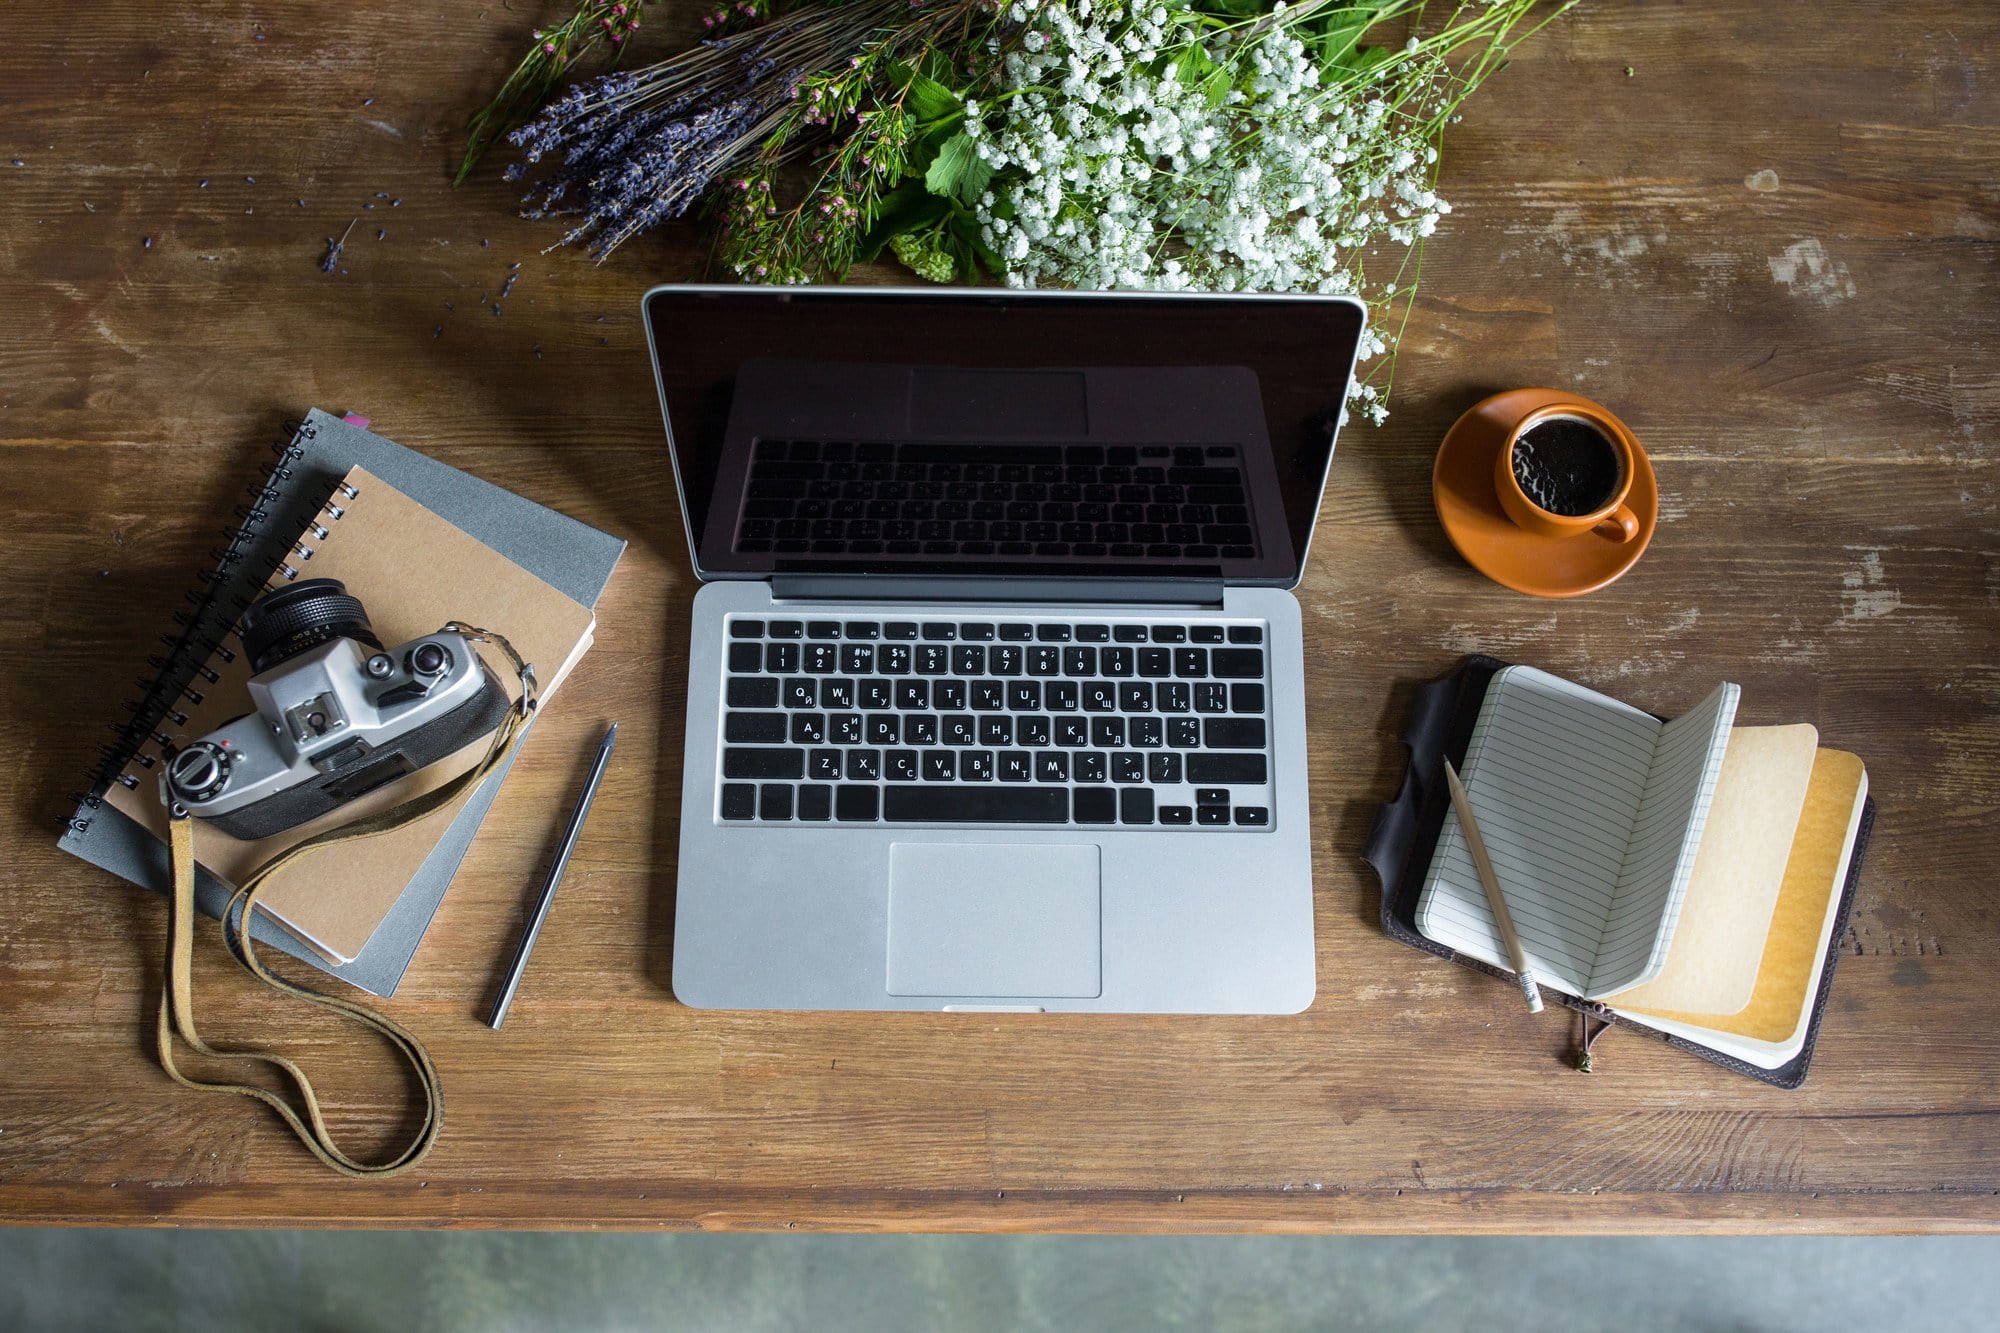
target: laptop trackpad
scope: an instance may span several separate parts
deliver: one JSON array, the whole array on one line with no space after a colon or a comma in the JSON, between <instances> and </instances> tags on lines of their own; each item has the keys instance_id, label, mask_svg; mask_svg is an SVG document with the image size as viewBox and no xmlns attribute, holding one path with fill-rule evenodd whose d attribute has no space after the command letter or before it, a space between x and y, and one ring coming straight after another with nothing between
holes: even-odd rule
<instances>
[{"instance_id":1,"label":"laptop trackpad","mask_svg":"<svg viewBox=\"0 0 2000 1333\"><path fill-rule=\"evenodd\" d=\"M887 991L895 996L1089 998L1101 994L1099 848L1090 845L938 844L897 843L891 846L887 946Z\"/></svg>"}]
</instances>

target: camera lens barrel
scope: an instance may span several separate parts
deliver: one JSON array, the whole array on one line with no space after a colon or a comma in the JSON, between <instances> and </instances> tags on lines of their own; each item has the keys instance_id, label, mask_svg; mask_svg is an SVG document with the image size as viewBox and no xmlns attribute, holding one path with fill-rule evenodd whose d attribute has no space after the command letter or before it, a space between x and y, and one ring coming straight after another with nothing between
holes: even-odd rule
<instances>
[{"instance_id":1,"label":"camera lens barrel","mask_svg":"<svg viewBox=\"0 0 2000 1333\"><path fill-rule=\"evenodd\" d=\"M261 673L336 637L352 638L379 650L383 647L369 623L362 602L349 594L338 579L308 579L265 594L245 609L239 631L253 673Z\"/></svg>"}]
</instances>

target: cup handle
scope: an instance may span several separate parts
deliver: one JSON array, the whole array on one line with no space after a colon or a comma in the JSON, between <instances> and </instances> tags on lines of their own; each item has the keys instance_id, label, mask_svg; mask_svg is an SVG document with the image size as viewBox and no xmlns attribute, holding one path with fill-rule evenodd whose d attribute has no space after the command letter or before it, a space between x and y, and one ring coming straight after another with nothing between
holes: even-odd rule
<instances>
[{"instance_id":1,"label":"cup handle","mask_svg":"<svg viewBox=\"0 0 2000 1333\"><path fill-rule=\"evenodd\" d=\"M1635 513L1628 504L1621 503L1613 514L1598 523L1593 530L1600 535L1610 540L1621 543L1628 542L1637 537L1640 525Z\"/></svg>"}]
</instances>

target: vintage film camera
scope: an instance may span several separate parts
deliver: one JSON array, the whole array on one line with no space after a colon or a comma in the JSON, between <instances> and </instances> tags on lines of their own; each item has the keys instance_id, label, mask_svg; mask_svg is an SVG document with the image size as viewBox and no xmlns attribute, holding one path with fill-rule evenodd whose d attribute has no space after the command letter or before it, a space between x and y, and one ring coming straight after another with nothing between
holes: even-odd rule
<instances>
[{"instance_id":1,"label":"vintage film camera","mask_svg":"<svg viewBox=\"0 0 2000 1333\"><path fill-rule=\"evenodd\" d=\"M448 627L384 651L361 605L338 580L314 578L266 593L248 607L238 629L253 675L247 686L255 709L176 752L162 775L163 798L236 838L257 839L290 829L433 763L496 731L511 706L509 694L465 636Z\"/></svg>"}]
</instances>

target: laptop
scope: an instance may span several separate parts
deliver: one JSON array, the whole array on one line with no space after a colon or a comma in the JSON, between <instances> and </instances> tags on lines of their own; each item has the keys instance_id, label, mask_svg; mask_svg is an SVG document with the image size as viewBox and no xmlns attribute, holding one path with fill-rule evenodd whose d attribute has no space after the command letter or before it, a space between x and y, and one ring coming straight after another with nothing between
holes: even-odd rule
<instances>
[{"instance_id":1,"label":"laptop","mask_svg":"<svg viewBox=\"0 0 2000 1333\"><path fill-rule=\"evenodd\" d=\"M643 309L693 568L703 585L693 602L673 961L674 994L695 1008L1287 1014L1312 1002L1315 962L1302 627L1296 599L1364 324L1364 305L1347 297L673 285L648 291Z\"/></svg>"}]
</instances>

